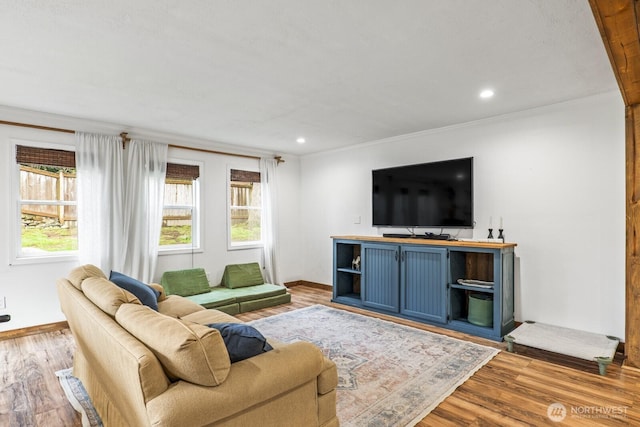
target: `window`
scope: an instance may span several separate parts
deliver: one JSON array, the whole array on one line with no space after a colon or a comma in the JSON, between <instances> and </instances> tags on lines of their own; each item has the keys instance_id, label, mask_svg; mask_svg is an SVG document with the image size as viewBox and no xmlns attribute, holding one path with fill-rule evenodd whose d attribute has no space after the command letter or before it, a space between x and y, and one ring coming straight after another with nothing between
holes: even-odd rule
<instances>
[{"instance_id":1,"label":"window","mask_svg":"<svg viewBox=\"0 0 640 427\"><path fill-rule=\"evenodd\" d=\"M164 198L163 217L160 240L160 250L179 249L199 247L199 192L198 179L200 175L200 169L198 165L192 165L172 163L167 163Z\"/></svg>"},{"instance_id":2,"label":"window","mask_svg":"<svg viewBox=\"0 0 640 427\"><path fill-rule=\"evenodd\" d=\"M17 145L16 150L17 173L19 182L17 211L18 215L19 230L18 258L51 256L72 253L78 250L75 153L72 151Z\"/></svg>"},{"instance_id":3,"label":"window","mask_svg":"<svg viewBox=\"0 0 640 427\"><path fill-rule=\"evenodd\" d=\"M246 170L230 169L229 178L229 235L230 247L241 247L256 246L261 244L261 222L262 218L261 205L261 194L260 173Z\"/></svg>"}]
</instances>

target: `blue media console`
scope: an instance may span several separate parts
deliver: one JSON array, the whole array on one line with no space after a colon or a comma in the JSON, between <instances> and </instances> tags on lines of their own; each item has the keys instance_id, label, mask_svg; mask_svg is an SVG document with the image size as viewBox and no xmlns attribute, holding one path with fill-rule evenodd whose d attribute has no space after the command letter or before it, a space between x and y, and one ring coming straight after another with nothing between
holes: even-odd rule
<instances>
[{"instance_id":1,"label":"blue media console","mask_svg":"<svg viewBox=\"0 0 640 427\"><path fill-rule=\"evenodd\" d=\"M467 242L367 236L333 236L333 302L344 304L443 327L462 332L499 341L514 328L514 243ZM492 314L480 322L472 310L470 317L469 297L483 300L484 310L492 301Z\"/></svg>"}]
</instances>

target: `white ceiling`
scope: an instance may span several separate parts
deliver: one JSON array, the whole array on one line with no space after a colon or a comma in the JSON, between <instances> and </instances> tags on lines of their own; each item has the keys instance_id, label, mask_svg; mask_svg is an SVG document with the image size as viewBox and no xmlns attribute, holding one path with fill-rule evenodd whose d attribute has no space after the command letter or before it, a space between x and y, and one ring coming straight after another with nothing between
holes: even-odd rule
<instances>
[{"instance_id":1,"label":"white ceiling","mask_svg":"<svg viewBox=\"0 0 640 427\"><path fill-rule=\"evenodd\" d=\"M121 124L133 129L147 129L270 151L275 153L306 154L494 116L618 89L587 0L193 0L1 0L0 15L0 105ZM497 92L492 100L480 100L477 93L488 86ZM303 135L308 143L301 145L294 140Z\"/></svg>"}]
</instances>

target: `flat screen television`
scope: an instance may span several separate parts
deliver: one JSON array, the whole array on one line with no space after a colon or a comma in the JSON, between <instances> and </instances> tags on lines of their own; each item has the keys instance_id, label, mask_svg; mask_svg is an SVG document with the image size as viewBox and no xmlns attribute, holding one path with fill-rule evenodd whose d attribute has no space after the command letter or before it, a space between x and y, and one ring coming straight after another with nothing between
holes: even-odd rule
<instances>
[{"instance_id":1,"label":"flat screen television","mask_svg":"<svg viewBox=\"0 0 640 427\"><path fill-rule=\"evenodd\" d=\"M473 157L372 170L372 212L373 226L392 227L473 228Z\"/></svg>"}]
</instances>

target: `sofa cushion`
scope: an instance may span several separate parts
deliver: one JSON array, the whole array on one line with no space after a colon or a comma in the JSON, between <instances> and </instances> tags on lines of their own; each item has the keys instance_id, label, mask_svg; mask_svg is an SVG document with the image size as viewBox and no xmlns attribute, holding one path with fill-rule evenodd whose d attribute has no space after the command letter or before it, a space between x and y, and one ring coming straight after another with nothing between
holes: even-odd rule
<instances>
[{"instance_id":1,"label":"sofa cushion","mask_svg":"<svg viewBox=\"0 0 640 427\"><path fill-rule=\"evenodd\" d=\"M172 295L189 296L204 293L210 291L209 283L204 269L200 268L194 268L196 269L191 269L172 271L168 271L164 273L161 279L161 284L164 288L167 295Z\"/></svg>"},{"instance_id":2,"label":"sofa cushion","mask_svg":"<svg viewBox=\"0 0 640 427\"><path fill-rule=\"evenodd\" d=\"M205 308L188 299L187 298L175 295L170 295L163 300L158 302L158 311L163 314L173 317L181 318L182 317L189 314L200 311L205 310Z\"/></svg>"},{"instance_id":3,"label":"sofa cushion","mask_svg":"<svg viewBox=\"0 0 640 427\"><path fill-rule=\"evenodd\" d=\"M207 326L219 330L221 334L228 351L231 362L232 363L253 357L273 349L267 342L265 337L257 330L252 326L240 323L214 323Z\"/></svg>"},{"instance_id":4,"label":"sofa cushion","mask_svg":"<svg viewBox=\"0 0 640 427\"><path fill-rule=\"evenodd\" d=\"M141 304L140 300L131 293L119 287L104 277L88 277L82 283L82 290L87 298L90 300L103 311L113 317L120 306L125 303Z\"/></svg>"},{"instance_id":5,"label":"sofa cushion","mask_svg":"<svg viewBox=\"0 0 640 427\"><path fill-rule=\"evenodd\" d=\"M259 263L247 263L245 264L232 264L226 266L223 274L222 283L225 287L232 288L237 288L263 284L264 280L261 273Z\"/></svg>"},{"instance_id":6,"label":"sofa cushion","mask_svg":"<svg viewBox=\"0 0 640 427\"><path fill-rule=\"evenodd\" d=\"M69 273L68 278L69 282L76 288L81 291L81 285L84 280L89 277L101 277L106 279L106 275L99 268L95 266L90 264L85 265L81 266L74 269Z\"/></svg>"},{"instance_id":7,"label":"sofa cushion","mask_svg":"<svg viewBox=\"0 0 640 427\"><path fill-rule=\"evenodd\" d=\"M116 313L116 321L130 333L146 345L155 355L163 366L170 378L184 380L198 385L209 386L217 386L225 380L230 370L230 359L223 339L219 331L205 326L183 321L154 311L147 307L133 304L122 304Z\"/></svg>"},{"instance_id":8,"label":"sofa cushion","mask_svg":"<svg viewBox=\"0 0 640 427\"><path fill-rule=\"evenodd\" d=\"M158 291L138 280L123 274L115 271L111 271L109 280L113 282L120 287L132 293L145 305L157 311L158 311L158 297L160 293Z\"/></svg>"},{"instance_id":9,"label":"sofa cushion","mask_svg":"<svg viewBox=\"0 0 640 427\"><path fill-rule=\"evenodd\" d=\"M219 311L216 309L204 309L184 316L180 316L180 320L187 321L197 323L202 325L206 325L214 323L241 323L239 320L228 314L224 312Z\"/></svg>"}]
</instances>

